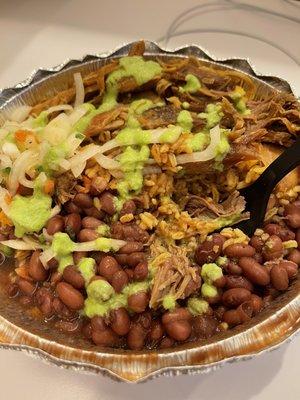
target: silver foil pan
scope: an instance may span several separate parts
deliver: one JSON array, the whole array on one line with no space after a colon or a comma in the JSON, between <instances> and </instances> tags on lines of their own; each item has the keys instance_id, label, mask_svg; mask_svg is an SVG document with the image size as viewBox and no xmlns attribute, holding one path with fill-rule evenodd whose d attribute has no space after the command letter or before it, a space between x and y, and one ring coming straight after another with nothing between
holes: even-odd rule
<instances>
[{"instance_id":1,"label":"silver foil pan","mask_svg":"<svg viewBox=\"0 0 300 400\"><path fill-rule=\"evenodd\" d=\"M130 382L139 382L158 375L208 372L229 362L252 358L267 351L276 348L296 334L300 327L300 282L298 278L291 286L288 291L277 298L272 305L247 323L230 331L223 332L212 338L185 344L173 349L149 351L130 351L107 349L96 347L84 340L76 339L53 330L45 324L40 323L22 312L16 301L7 298L4 285L0 285L0 348L20 350L62 367L83 371L103 374L119 380ZM108 58L117 58L127 54L132 42L106 55L88 55L79 60L69 60L59 66L49 69L38 69L29 78L13 87L0 91L0 125L13 108L21 104L35 104L72 84L74 72L79 71L84 75L95 70L105 63ZM290 85L284 80L277 77L258 75L247 60L239 59L215 60L198 46L186 46L173 51L166 51L153 42L146 42L145 56L149 58L159 56L164 58L195 56L208 65L214 64L223 69L236 69L252 77L256 85L256 97L280 91L292 93ZM9 265L0 266L0 281L4 282Z\"/></svg>"}]
</instances>

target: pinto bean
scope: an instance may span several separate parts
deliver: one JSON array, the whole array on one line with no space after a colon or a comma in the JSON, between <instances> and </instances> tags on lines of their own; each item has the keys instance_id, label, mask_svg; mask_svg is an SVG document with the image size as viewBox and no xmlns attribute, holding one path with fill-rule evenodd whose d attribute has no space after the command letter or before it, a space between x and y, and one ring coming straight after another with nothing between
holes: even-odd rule
<instances>
[{"instance_id":1,"label":"pinto bean","mask_svg":"<svg viewBox=\"0 0 300 400\"><path fill-rule=\"evenodd\" d=\"M149 233L146 231L140 228L136 223L132 223L122 224L122 223L118 221L118 222L114 223L111 228L111 234L113 238L118 239L129 241L134 241L141 242L145 244L149 241Z\"/></svg>"},{"instance_id":2,"label":"pinto bean","mask_svg":"<svg viewBox=\"0 0 300 400\"><path fill-rule=\"evenodd\" d=\"M133 311L137 313L141 313L141 312L145 311L149 303L149 295L147 292L141 291L139 292L138 292L129 296L128 299L128 307Z\"/></svg>"},{"instance_id":3,"label":"pinto bean","mask_svg":"<svg viewBox=\"0 0 300 400\"><path fill-rule=\"evenodd\" d=\"M92 338L93 342L97 345L104 346L112 347L116 345L118 341L118 337L115 332L112 329L108 328L106 330L100 331L93 331L92 329Z\"/></svg>"},{"instance_id":4,"label":"pinto bean","mask_svg":"<svg viewBox=\"0 0 300 400\"><path fill-rule=\"evenodd\" d=\"M121 292L123 288L127 285L129 280L128 277L128 276L124 270L118 270L113 276L111 280L111 284L116 292L119 293Z\"/></svg>"},{"instance_id":5,"label":"pinto bean","mask_svg":"<svg viewBox=\"0 0 300 400\"><path fill-rule=\"evenodd\" d=\"M252 303L253 311L253 315L255 315L259 313L263 307L263 302L262 298L255 294L251 294L250 302Z\"/></svg>"},{"instance_id":6,"label":"pinto bean","mask_svg":"<svg viewBox=\"0 0 300 400\"><path fill-rule=\"evenodd\" d=\"M66 282L70 284L75 288L77 289L81 289L84 288L85 284L85 281L82 275L81 274L74 265L70 265L66 267L63 272L63 277Z\"/></svg>"},{"instance_id":7,"label":"pinto bean","mask_svg":"<svg viewBox=\"0 0 300 400\"><path fill-rule=\"evenodd\" d=\"M84 242L96 240L98 238L98 234L95 230L91 229L82 229L77 236L79 242Z\"/></svg>"},{"instance_id":8,"label":"pinto bean","mask_svg":"<svg viewBox=\"0 0 300 400\"><path fill-rule=\"evenodd\" d=\"M61 301L68 307L73 310L79 310L83 308L84 302L84 298L80 291L79 291L69 284L64 282L59 282L56 287L56 291Z\"/></svg>"},{"instance_id":9,"label":"pinto bean","mask_svg":"<svg viewBox=\"0 0 300 400\"><path fill-rule=\"evenodd\" d=\"M141 252L143 249L143 243L134 241L133 241L126 243L124 246L119 249L119 253L122 254L131 254L137 252Z\"/></svg>"},{"instance_id":10,"label":"pinto bean","mask_svg":"<svg viewBox=\"0 0 300 400\"><path fill-rule=\"evenodd\" d=\"M227 289L238 288L243 288L249 290L251 293L254 289L253 284L246 278L243 276L236 276L230 275L232 276L226 276L226 287Z\"/></svg>"},{"instance_id":11,"label":"pinto bean","mask_svg":"<svg viewBox=\"0 0 300 400\"><path fill-rule=\"evenodd\" d=\"M228 274L236 275L238 276L242 274L243 272L239 265L234 262L230 261L226 263L223 268Z\"/></svg>"},{"instance_id":12,"label":"pinto bean","mask_svg":"<svg viewBox=\"0 0 300 400\"><path fill-rule=\"evenodd\" d=\"M82 326L82 330L81 330L83 334L87 339L91 339L92 337L92 330L91 325L90 323L86 323Z\"/></svg>"},{"instance_id":13,"label":"pinto bean","mask_svg":"<svg viewBox=\"0 0 300 400\"><path fill-rule=\"evenodd\" d=\"M146 279L148 275L148 263L145 261L140 263L135 266L133 274L134 274L134 279L138 281L142 281Z\"/></svg>"},{"instance_id":14,"label":"pinto bean","mask_svg":"<svg viewBox=\"0 0 300 400\"><path fill-rule=\"evenodd\" d=\"M106 323L105 322L104 318L100 316L94 316L91 320L91 326L93 331L102 331L107 329L108 327Z\"/></svg>"},{"instance_id":15,"label":"pinto bean","mask_svg":"<svg viewBox=\"0 0 300 400\"><path fill-rule=\"evenodd\" d=\"M57 269L59 264L57 260L54 257L50 259L47 263L47 265L50 270L54 270Z\"/></svg>"},{"instance_id":16,"label":"pinto bean","mask_svg":"<svg viewBox=\"0 0 300 400\"><path fill-rule=\"evenodd\" d=\"M292 203L291 203L285 206L284 213L284 215L286 219L287 224L293 229L300 228L300 207L298 203L296 202Z\"/></svg>"},{"instance_id":17,"label":"pinto bean","mask_svg":"<svg viewBox=\"0 0 300 400\"><path fill-rule=\"evenodd\" d=\"M56 286L56 284L62 280L62 274L58 271L54 271L56 272L53 272L51 276L50 281L51 286Z\"/></svg>"},{"instance_id":18,"label":"pinto bean","mask_svg":"<svg viewBox=\"0 0 300 400\"><path fill-rule=\"evenodd\" d=\"M245 302L249 300L251 296L251 292L249 290L242 288L231 288L233 289L229 289L223 293L222 300L222 301L226 306L231 307L236 307Z\"/></svg>"},{"instance_id":19,"label":"pinto bean","mask_svg":"<svg viewBox=\"0 0 300 400\"><path fill-rule=\"evenodd\" d=\"M264 247L264 242L262 238L260 236L254 235L250 240L249 244L256 249L257 253L258 252L262 251L263 245Z\"/></svg>"},{"instance_id":20,"label":"pinto bean","mask_svg":"<svg viewBox=\"0 0 300 400\"><path fill-rule=\"evenodd\" d=\"M252 303L251 301L247 301L239 306L236 310L229 310L224 313L223 317L223 321L227 323L228 325L232 327L238 325L247 321L252 318L253 312L253 308Z\"/></svg>"},{"instance_id":21,"label":"pinto bean","mask_svg":"<svg viewBox=\"0 0 300 400\"><path fill-rule=\"evenodd\" d=\"M134 271L130 268L125 268L124 270L126 273L130 282L134 280Z\"/></svg>"},{"instance_id":22,"label":"pinto bean","mask_svg":"<svg viewBox=\"0 0 300 400\"><path fill-rule=\"evenodd\" d=\"M94 217L87 216L82 219L82 227L84 228L91 229L95 229L104 224L103 223L101 220L100 220Z\"/></svg>"},{"instance_id":23,"label":"pinto bean","mask_svg":"<svg viewBox=\"0 0 300 400\"><path fill-rule=\"evenodd\" d=\"M191 333L192 329L192 327L190 321L185 320L181 320L179 321L175 321L171 323L169 323L165 325L165 329L168 335L172 338L178 341L184 341L188 339Z\"/></svg>"},{"instance_id":24,"label":"pinto bean","mask_svg":"<svg viewBox=\"0 0 300 400\"><path fill-rule=\"evenodd\" d=\"M94 196L98 195L104 191L107 187L107 183L106 179L100 176L97 176L92 178L90 189L90 193Z\"/></svg>"},{"instance_id":25,"label":"pinto bean","mask_svg":"<svg viewBox=\"0 0 300 400\"><path fill-rule=\"evenodd\" d=\"M9 298L13 298L17 296L19 291L19 288L17 284L13 283L9 284L9 285L7 289L7 293L9 297Z\"/></svg>"},{"instance_id":26,"label":"pinto bean","mask_svg":"<svg viewBox=\"0 0 300 400\"><path fill-rule=\"evenodd\" d=\"M82 251L80 252L74 252L73 254L73 258L74 264L76 264L77 265L83 257L84 258L87 257L87 252Z\"/></svg>"},{"instance_id":27,"label":"pinto bean","mask_svg":"<svg viewBox=\"0 0 300 400\"><path fill-rule=\"evenodd\" d=\"M295 239L297 242L299 248L300 246L300 228L298 228L296 232Z\"/></svg>"},{"instance_id":28,"label":"pinto bean","mask_svg":"<svg viewBox=\"0 0 300 400\"><path fill-rule=\"evenodd\" d=\"M129 200L124 203L120 213L120 216L122 216L126 214L135 214L136 210L136 205L134 201L133 200Z\"/></svg>"},{"instance_id":29,"label":"pinto bean","mask_svg":"<svg viewBox=\"0 0 300 400\"><path fill-rule=\"evenodd\" d=\"M115 213L116 209L114 201L114 197L111 193L106 191L107 192L103 192L99 198L101 205L101 209L107 213L107 214L112 215Z\"/></svg>"},{"instance_id":30,"label":"pinto bean","mask_svg":"<svg viewBox=\"0 0 300 400\"><path fill-rule=\"evenodd\" d=\"M34 293L37 287L37 285L32 282L26 280L22 278L19 278L16 282L19 288L22 293L28 296L32 296Z\"/></svg>"},{"instance_id":31,"label":"pinto bean","mask_svg":"<svg viewBox=\"0 0 300 400\"><path fill-rule=\"evenodd\" d=\"M265 244L262 250L262 254L264 258L266 261L273 260L279 258L283 255L283 247L282 240L276 235L271 235L265 243Z\"/></svg>"},{"instance_id":32,"label":"pinto bean","mask_svg":"<svg viewBox=\"0 0 300 400\"><path fill-rule=\"evenodd\" d=\"M263 262L263 257L261 253L255 253L253 256L253 257L258 263L262 264Z\"/></svg>"},{"instance_id":33,"label":"pinto bean","mask_svg":"<svg viewBox=\"0 0 300 400\"><path fill-rule=\"evenodd\" d=\"M53 308L52 304L53 300L53 296L50 292L50 291L43 287L38 290L35 297L36 299L37 304L43 315L49 318L53 313Z\"/></svg>"},{"instance_id":34,"label":"pinto bean","mask_svg":"<svg viewBox=\"0 0 300 400\"><path fill-rule=\"evenodd\" d=\"M169 348L173 346L175 342L174 339L173 339L169 337L165 337L161 340L159 348L164 349Z\"/></svg>"},{"instance_id":35,"label":"pinto bean","mask_svg":"<svg viewBox=\"0 0 300 400\"><path fill-rule=\"evenodd\" d=\"M149 333L151 326L151 314L147 312L144 312L137 316L133 321L127 336L127 343L129 348L133 350L139 350L143 348L147 334Z\"/></svg>"},{"instance_id":36,"label":"pinto bean","mask_svg":"<svg viewBox=\"0 0 300 400\"><path fill-rule=\"evenodd\" d=\"M98 273L108 280L111 281L115 273L119 272L120 271L120 267L118 263L114 257L110 256L104 256L100 262L98 266Z\"/></svg>"},{"instance_id":37,"label":"pinto bean","mask_svg":"<svg viewBox=\"0 0 300 400\"><path fill-rule=\"evenodd\" d=\"M212 336L216 331L218 326L218 321L214 318L212 316L202 315L197 315L193 320L193 327L196 334L201 338L208 338Z\"/></svg>"},{"instance_id":38,"label":"pinto bean","mask_svg":"<svg viewBox=\"0 0 300 400\"><path fill-rule=\"evenodd\" d=\"M126 335L129 331L130 327L130 318L128 313L126 309L124 308L121 308L114 310L111 315L112 320L111 325L112 330L117 334L117 335L122 336Z\"/></svg>"},{"instance_id":39,"label":"pinto bean","mask_svg":"<svg viewBox=\"0 0 300 400\"><path fill-rule=\"evenodd\" d=\"M162 322L164 325L170 323L177 321L184 320L191 320L192 316L188 309L181 307L179 307L172 311L166 312L162 317Z\"/></svg>"},{"instance_id":40,"label":"pinto bean","mask_svg":"<svg viewBox=\"0 0 300 400\"><path fill-rule=\"evenodd\" d=\"M283 268L279 265L274 265L272 268L270 273L271 283L275 289L281 291L285 291L288 287L289 283L288 274L285 268Z\"/></svg>"},{"instance_id":41,"label":"pinto bean","mask_svg":"<svg viewBox=\"0 0 300 400\"><path fill-rule=\"evenodd\" d=\"M197 263L197 264L202 265L209 262L213 262L218 258L221 253L222 249L222 247L225 241L225 237L220 234L213 234L208 238L201 244L199 245L195 252L195 259Z\"/></svg>"},{"instance_id":42,"label":"pinto bean","mask_svg":"<svg viewBox=\"0 0 300 400\"><path fill-rule=\"evenodd\" d=\"M300 263L300 251L297 249L293 249L289 254L287 258L288 258L288 260L293 262L296 263L299 267Z\"/></svg>"},{"instance_id":43,"label":"pinto bean","mask_svg":"<svg viewBox=\"0 0 300 400\"><path fill-rule=\"evenodd\" d=\"M75 204L71 201L70 201L65 204L64 203L64 208L66 212L70 214L71 213L80 213L78 214L82 213L82 209Z\"/></svg>"},{"instance_id":44,"label":"pinto bean","mask_svg":"<svg viewBox=\"0 0 300 400\"><path fill-rule=\"evenodd\" d=\"M286 260L281 260L279 263L279 265L280 267L285 269L288 275L289 280L290 279L294 279L297 275L298 271L298 264L297 264L294 262Z\"/></svg>"},{"instance_id":45,"label":"pinto bean","mask_svg":"<svg viewBox=\"0 0 300 400\"><path fill-rule=\"evenodd\" d=\"M128 347L132 350L140 350L143 348L145 341L147 333L143 327L139 324L134 322L131 326L127 336L127 341Z\"/></svg>"},{"instance_id":46,"label":"pinto bean","mask_svg":"<svg viewBox=\"0 0 300 400\"><path fill-rule=\"evenodd\" d=\"M239 259L239 265L242 269L246 278L250 280L252 283L264 286L268 285L270 282L270 277L269 273L266 268L265 268L260 264L256 262L253 258L247 257L243 257Z\"/></svg>"},{"instance_id":47,"label":"pinto bean","mask_svg":"<svg viewBox=\"0 0 300 400\"><path fill-rule=\"evenodd\" d=\"M118 262L122 265L126 265L131 267L135 267L138 264L145 261L145 254L142 252L133 252L135 253L127 254L115 254L115 257Z\"/></svg>"},{"instance_id":48,"label":"pinto bean","mask_svg":"<svg viewBox=\"0 0 300 400\"><path fill-rule=\"evenodd\" d=\"M41 253L38 249L32 253L29 263L29 265L28 272L32 279L37 282L46 280L48 276L48 271L46 271L41 262L39 258Z\"/></svg>"},{"instance_id":49,"label":"pinto bean","mask_svg":"<svg viewBox=\"0 0 300 400\"><path fill-rule=\"evenodd\" d=\"M149 339L152 341L157 341L161 339L164 333L164 330L162 325L160 321L156 320L154 320L153 322L152 320L151 329L149 335Z\"/></svg>"},{"instance_id":50,"label":"pinto bean","mask_svg":"<svg viewBox=\"0 0 300 400\"><path fill-rule=\"evenodd\" d=\"M278 224L273 223L269 223L264 227L264 231L270 235L277 235L282 241L286 241L295 239L295 233L289 229Z\"/></svg>"},{"instance_id":51,"label":"pinto bean","mask_svg":"<svg viewBox=\"0 0 300 400\"><path fill-rule=\"evenodd\" d=\"M56 215L48 220L46 227L47 233L50 235L54 235L55 233L62 232L64 229L64 220L62 216L58 215Z\"/></svg>"},{"instance_id":52,"label":"pinto bean","mask_svg":"<svg viewBox=\"0 0 300 400\"><path fill-rule=\"evenodd\" d=\"M85 209L85 208L89 208L93 206L93 201L91 196L85 193L77 193L74 198L73 201L74 204L80 208Z\"/></svg>"},{"instance_id":53,"label":"pinto bean","mask_svg":"<svg viewBox=\"0 0 300 400\"><path fill-rule=\"evenodd\" d=\"M94 205L93 207L87 208L86 208L83 210L86 215L92 217L96 218L101 220L104 216L104 212L100 210L98 210Z\"/></svg>"},{"instance_id":54,"label":"pinto bean","mask_svg":"<svg viewBox=\"0 0 300 400\"><path fill-rule=\"evenodd\" d=\"M79 214L77 213L71 213L65 217L65 230L69 235L69 236L74 238L80 231L81 227L81 218Z\"/></svg>"},{"instance_id":55,"label":"pinto bean","mask_svg":"<svg viewBox=\"0 0 300 400\"><path fill-rule=\"evenodd\" d=\"M255 248L252 247L252 246L245 244L237 243L228 246L223 250L224 254L229 257L238 258L245 256L248 257L252 257L255 253Z\"/></svg>"}]
</instances>

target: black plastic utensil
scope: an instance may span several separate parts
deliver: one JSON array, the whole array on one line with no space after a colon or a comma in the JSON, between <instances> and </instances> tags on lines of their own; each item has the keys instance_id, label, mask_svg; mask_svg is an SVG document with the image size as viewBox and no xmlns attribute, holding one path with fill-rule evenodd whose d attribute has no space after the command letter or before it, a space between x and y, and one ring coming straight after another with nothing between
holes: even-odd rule
<instances>
[{"instance_id":1,"label":"black plastic utensil","mask_svg":"<svg viewBox=\"0 0 300 400\"><path fill-rule=\"evenodd\" d=\"M244 189L240 190L240 194L246 199L246 211L250 211L250 219L240 222L233 227L239 228L249 236L253 235L253 234L257 228L263 225L265 215L269 198L276 184L295 168L300 164L300 137L298 137L294 144L283 152L277 159L273 161L254 183Z\"/></svg>"}]
</instances>

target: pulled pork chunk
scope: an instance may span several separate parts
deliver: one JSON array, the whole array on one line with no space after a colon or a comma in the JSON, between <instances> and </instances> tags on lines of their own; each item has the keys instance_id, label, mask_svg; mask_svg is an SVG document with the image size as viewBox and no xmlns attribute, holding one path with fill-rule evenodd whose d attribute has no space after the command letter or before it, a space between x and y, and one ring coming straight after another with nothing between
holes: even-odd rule
<instances>
[{"instance_id":1,"label":"pulled pork chunk","mask_svg":"<svg viewBox=\"0 0 300 400\"><path fill-rule=\"evenodd\" d=\"M78 183L76 178L74 178L73 174L69 171L59 176L56 181L56 185L55 194L56 204L60 205L65 203L72 198L73 198L76 192L75 187Z\"/></svg>"},{"instance_id":2,"label":"pulled pork chunk","mask_svg":"<svg viewBox=\"0 0 300 400\"><path fill-rule=\"evenodd\" d=\"M199 269L192 266L186 254L186 250L187 249L175 246L169 246L168 250L165 248L163 253L156 256L152 262L154 270L153 286L152 286L150 302L150 307L156 309L161 305L165 296L170 295L174 300L183 299L187 297L194 292L199 289L201 283L200 280ZM155 247L158 243L151 244L151 252L157 253Z\"/></svg>"},{"instance_id":3,"label":"pulled pork chunk","mask_svg":"<svg viewBox=\"0 0 300 400\"><path fill-rule=\"evenodd\" d=\"M127 107L123 106L120 106L109 111L101 113L95 116L91 121L88 127L84 133L86 137L91 137L96 135L104 131L113 131L122 128L125 124L127 117Z\"/></svg>"},{"instance_id":4,"label":"pulled pork chunk","mask_svg":"<svg viewBox=\"0 0 300 400\"><path fill-rule=\"evenodd\" d=\"M176 124L177 118L179 111L178 109L171 105L165 105L167 106L157 107L152 108L146 111L137 118L143 129L154 129L159 127L163 127L167 126L171 124Z\"/></svg>"},{"instance_id":5,"label":"pulled pork chunk","mask_svg":"<svg viewBox=\"0 0 300 400\"><path fill-rule=\"evenodd\" d=\"M240 221L249 218L248 213L242 213L245 209L246 203L243 197L238 193L240 192L236 191L229 195L227 199L220 203L216 203L210 198L204 198L200 196L194 195L190 196L186 206L186 210L193 216L202 217L209 219L214 219L217 217L227 217L229 218L234 215L241 214L241 217Z\"/></svg>"}]
</instances>

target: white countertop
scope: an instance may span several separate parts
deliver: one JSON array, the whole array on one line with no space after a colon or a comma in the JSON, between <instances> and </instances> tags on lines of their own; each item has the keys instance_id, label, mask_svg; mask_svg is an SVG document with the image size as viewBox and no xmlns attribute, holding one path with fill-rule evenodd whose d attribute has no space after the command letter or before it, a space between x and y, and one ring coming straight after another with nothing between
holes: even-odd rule
<instances>
[{"instance_id":1,"label":"white countertop","mask_svg":"<svg viewBox=\"0 0 300 400\"><path fill-rule=\"evenodd\" d=\"M68 58L78 58L88 53L101 53L117 47L123 43L141 38L156 40L169 36L168 46L172 48L190 43L197 44L209 50L211 54L219 58L234 57L248 57L259 73L283 76L293 85L295 93L300 97L300 1L287 0L243 1L249 8L241 7L233 0L184 0L153 0L149 1L139 0L108 1L88 0L54 0L48 1L22 0L0 1L0 88L12 85L24 79L37 67L48 67L58 64ZM250 361L232 364L207 375L183 376L172 378L161 378L136 386L120 384L99 376L87 375L54 367L20 353L0 350L0 398L40 400L57 400L136 399L141 398L145 400L162 397L175 400L184 399L279 400L283 398L291 400L300 399L299 371L300 342L299 336L291 344L285 345L275 352L269 353ZM285 18L250 8L250 4L289 17ZM178 28L167 33L171 25ZM166 45L166 40L160 40L161 45Z\"/></svg>"}]
</instances>

